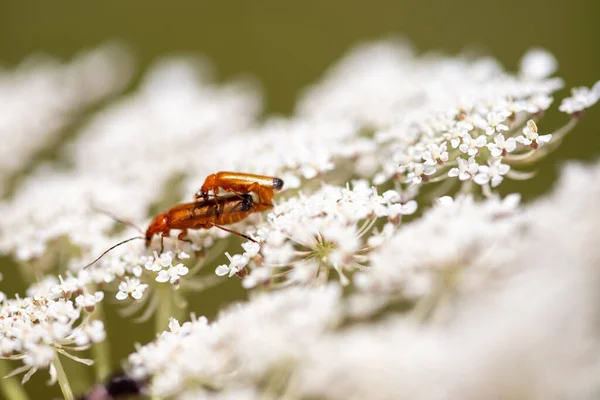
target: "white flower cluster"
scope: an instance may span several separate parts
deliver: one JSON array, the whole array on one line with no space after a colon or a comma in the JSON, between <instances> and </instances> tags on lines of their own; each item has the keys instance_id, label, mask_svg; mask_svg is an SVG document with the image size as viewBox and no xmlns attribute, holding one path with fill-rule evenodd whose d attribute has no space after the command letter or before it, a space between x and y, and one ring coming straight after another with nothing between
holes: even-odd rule
<instances>
[{"instance_id":1,"label":"white flower cluster","mask_svg":"<svg viewBox=\"0 0 600 400\"><path fill-rule=\"evenodd\" d=\"M457 108L444 112L430 113L421 119L399 122L378 136L383 145L389 146L391 162L384 163L382 172L376 175L375 183L394 177L402 182L414 185L453 178L465 183L472 181L479 185L498 186L506 176L515 178L519 175L509 173L511 160L518 156L522 164L528 156L532 156L538 148L551 140L553 134L539 135L533 118L550 106L552 100L548 94L561 87L557 80L524 83L519 87L517 78L495 77L498 72L491 68L481 79L497 82L493 90L482 90L477 98L471 98L469 102L455 102ZM473 72L466 70L467 75Z\"/></svg>"},{"instance_id":2,"label":"white flower cluster","mask_svg":"<svg viewBox=\"0 0 600 400\"><path fill-rule=\"evenodd\" d=\"M71 172L43 165L24 180L13 198L0 204L0 251L28 262L47 252L49 244L65 238L84 250L75 268L86 263L109 246L106 235L115 222L95 209L108 210L122 218L140 223L149 220L148 209L157 204L165 204L165 208L179 200L190 201L206 176L221 169L268 174L283 178L287 189L298 188L302 181L328 176L340 183L359 175L380 184L391 178L418 186L408 189L409 201L418 193L419 183L455 178L459 181L495 187L507 176L527 177L510 168L512 164L525 162L545 154L537 147L552 148L549 134L539 134L534 119L551 104L550 94L562 85L559 79L545 79L553 69L550 55L538 52L525 57L522 76L511 76L490 59L470 60L461 58L417 57L403 44L387 42L360 48L343 60L324 80L306 93L295 116L256 123L261 101L252 86L242 83L219 86L210 83L206 65L196 59L172 59L160 62L148 72L137 91L102 110L90 120L73 142L64 148L64 155L73 166ZM167 241L168 250L195 250L211 246L223 232L214 229L189 233L193 246L184 243ZM573 126L568 125L551 142L559 141ZM171 194L180 190L188 195Z\"/></svg>"},{"instance_id":3,"label":"white flower cluster","mask_svg":"<svg viewBox=\"0 0 600 400\"><path fill-rule=\"evenodd\" d=\"M0 303L0 358L21 360L24 365L14 370L12 375L27 371L23 378L24 383L40 368L49 368L52 380L56 380L55 358L60 354L89 365L93 361L75 357L71 352L85 350L92 344L102 341L106 338L103 321L90 319L89 315L103 298L103 292L99 291L90 294L76 278L57 279L50 277L29 289L25 298L5 299Z\"/></svg>"},{"instance_id":4,"label":"white flower cluster","mask_svg":"<svg viewBox=\"0 0 600 400\"><path fill-rule=\"evenodd\" d=\"M187 267L180 263L173 264L174 258L170 251L158 256L155 251L154 256L128 257L121 257L118 262L106 262L106 266L93 266L65 279L49 276L29 288L25 298L8 299L2 292L0 296L0 358L22 360L24 365L16 369L14 373L28 371L23 380L27 381L39 368L49 367L53 380L56 373L53 363L56 352L89 365L91 360L81 359L69 353L87 349L90 345L104 340L105 334L103 322L99 320L90 320L89 315L104 298L104 291L89 292L88 287L95 287L110 291L110 287L118 287L116 296L118 300L132 299L140 301L150 286L142 281L154 280L160 284L168 283L177 286L181 277L189 272ZM150 298L139 304L147 306L149 316L157 306L156 296L152 291ZM133 303L122 311L131 314L141 309L138 304ZM184 253L179 253L176 258L181 259L189 257Z\"/></svg>"},{"instance_id":5,"label":"white flower cluster","mask_svg":"<svg viewBox=\"0 0 600 400\"><path fill-rule=\"evenodd\" d=\"M115 297L119 300L124 300L130 298L136 300L142 299L146 290L150 288L149 282L168 283L176 287L179 285L181 277L188 274L189 269L177 260L189 258L186 253L181 252L175 256L170 250L159 255L155 250L153 255L144 255L138 256L126 254L121 256L115 254L107 255L106 259L99 260L97 264L89 267L84 270L79 271L78 276L80 280L103 285L105 290L110 290L108 284L112 284L119 289Z\"/></svg>"},{"instance_id":6,"label":"white flower cluster","mask_svg":"<svg viewBox=\"0 0 600 400\"><path fill-rule=\"evenodd\" d=\"M129 372L137 379L148 379L151 394L182 399L279 397L352 398L447 397L418 391L418 382L435 392L436 378L449 376L458 381L454 398L489 398L497 392L466 394L454 367L466 361L496 360L491 343L509 336L521 351L547 363L526 365L518 378L502 364L510 389L553 364L543 349L559 349L564 342L552 335L546 342L540 328L531 324L539 313L539 325L556 333L552 311L564 317L584 310L593 321L596 303L589 287L595 280L597 223L598 173L575 169L552 199L519 209L517 195L500 200L493 191L507 178L524 179L531 175L514 167L530 164L554 150L580 118L582 110L600 101L600 85L575 89L559 108L570 116L565 125L551 132L540 121L563 82L551 76L557 63L549 53L535 49L524 56L519 74L506 73L493 59L434 55L416 56L404 43L386 42L360 47L340 62L321 81L305 92L293 115L260 120L261 101L256 89L246 82L219 85L212 83L203 60L187 58L167 59L150 68L137 89L88 117L70 143L59 143L60 164L43 163L18 181L11 196L0 200L0 254L14 257L27 269L47 260L65 279L34 284L25 298L0 296L0 354L22 360L26 378L41 367L57 375L57 353L67 355L104 339L103 324L87 316L107 292L123 303L122 314L148 319L157 309L157 327L166 322L173 305L186 303L186 290L206 286L192 275L225 249L224 232L216 229L189 230L187 241L165 238L165 251L158 255L156 241L147 249L128 229L119 231L115 219L143 224L178 202L190 202L207 175L224 170L263 174L284 179L286 192L278 193L271 212L253 215L233 227L256 240L243 243L243 254L226 254L230 263L216 267L216 274L242 277L242 285L250 291L251 301L225 310L213 324L202 318L180 325L173 319L170 330L129 357ZM9 123L0 118L0 133L19 130L21 139L2 146L9 161L0 161L0 183L19 171L82 108L121 88L129 75L129 62L113 49L91 54L66 66L0 75L0 102L5 92L16 99L8 109ZM544 310L531 307L528 321L510 315L528 299L528 288ZM434 375L418 376L407 367L433 360ZM571 303L562 306L539 287L542 281ZM521 329L530 333L535 355L517 337ZM29 117L32 93L38 100L39 119ZM492 324L494 315L507 326L478 330L479 324ZM91 267L81 268L109 249L113 249ZM570 340L588 340L573 329ZM485 377L503 375L488 366ZM423 185L444 181L428 192ZM558 270L565 283L550 277ZM375 372L380 359L386 373ZM556 385L555 375L548 373L548 382ZM399 224L410 214L410 225ZM57 89L65 74L67 84ZM339 385L337 375L350 385ZM432 198L440 201L429 210ZM448 365L434 356L447 357Z\"/></svg>"},{"instance_id":7,"label":"white flower cluster","mask_svg":"<svg viewBox=\"0 0 600 400\"><path fill-rule=\"evenodd\" d=\"M600 100L600 81L597 81L591 89L584 87L572 88L572 97L563 99L561 104L559 110L566 113L573 114L581 113L585 109L589 108L595 104Z\"/></svg>"},{"instance_id":8,"label":"white flower cluster","mask_svg":"<svg viewBox=\"0 0 600 400\"><path fill-rule=\"evenodd\" d=\"M371 283L360 290L373 290L373 298L405 293L418 286L418 301L411 307L399 307L397 303L386 303L385 318L375 314L357 315L351 311L353 296L343 296L335 283L323 288L290 288L258 295L246 303L224 311L213 324L202 318L180 325L176 321L155 341L142 347L129 357L128 371L136 378L149 379L148 394L163 398L187 399L194 398L219 399L237 395L244 399L267 398L420 398L424 399L453 398L475 399L514 396L514 388L535 398L547 398L559 393L566 398L593 397L600 386L598 375L600 348L596 321L600 313L597 291L600 255L596 240L600 225L600 209L595 202L600 193L600 163L594 167L570 167L552 197L519 209L516 198L484 200L480 205L469 198L453 201L445 199L420 221L402 227L390 240L383 244L367 274ZM431 296L432 275L446 281L435 296Z\"/></svg>"},{"instance_id":9,"label":"white flower cluster","mask_svg":"<svg viewBox=\"0 0 600 400\"><path fill-rule=\"evenodd\" d=\"M132 61L127 51L120 46L112 44L79 55L70 62L64 64L47 57L38 56L28 59L13 71L0 69L0 139L0 194L4 193L7 181L31 162L38 152L53 144L65 126L70 123L89 106L94 104L110 95L117 93L128 83L132 75Z\"/></svg>"},{"instance_id":10,"label":"white flower cluster","mask_svg":"<svg viewBox=\"0 0 600 400\"><path fill-rule=\"evenodd\" d=\"M45 252L49 243L63 236L85 250L79 265L84 265L107 247L106 233L115 225L113 220L96 209L108 210L122 218L138 222L148 221L147 209L160 200L164 189L171 180L190 169L197 189L201 183L200 179L214 172L214 165L222 165L228 150L222 144L222 137L234 137L256 117L259 103L257 96L245 86L237 84L217 88L206 82L207 77L201 75L198 63L191 60L170 60L158 64L148 74L140 89L135 93L99 112L85 127L77 139L64 150L74 167L72 171L59 170L48 166L40 167L22 183L17 194L11 199L0 204L0 210L5 214L0 235L0 251L16 255L21 260L31 260ZM197 151L205 148L200 158Z\"/></svg>"},{"instance_id":11,"label":"white flower cluster","mask_svg":"<svg viewBox=\"0 0 600 400\"><path fill-rule=\"evenodd\" d=\"M292 189L299 187L301 179L309 180L332 171L340 160L358 159L360 155L374 152L375 144L371 139L357 137L360 128L350 120L324 120L298 116L290 119L274 118L267 120L264 124L244 133L244 141L228 140L226 151L231 160L233 170L256 172L272 175L281 176L285 183L285 188ZM355 168L348 164L349 172L337 171L341 179L348 179ZM197 184L189 189L197 189ZM249 136L253 140L246 140Z\"/></svg>"},{"instance_id":12,"label":"white flower cluster","mask_svg":"<svg viewBox=\"0 0 600 400\"><path fill-rule=\"evenodd\" d=\"M413 185L456 178L466 186L472 181L479 185L497 187L506 176L517 179L529 176L510 169L513 164L532 162L552 149L537 150L552 139L552 134L539 135L535 122L553 101L551 94L563 86L559 78L548 78L556 69L556 60L548 53L539 49L533 49L523 57L520 76L515 76L506 72L493 60L486 58L475 60L435 56L416 58L408 46L394 42L386 42L375 45L362 46L344 59L326 75L325 80L307 92L298 107L299 114L304 118L350 121L356 125L357 133L372 133L377 150L357 153L363 157L356 162L357 167L376 172L373 183L380 184L390 179ZM566 99L560 109L571 114L598 102L598 83L591 90L584 88L575 89L573 98ZM572 129L572 122L557 132L557 142Z\"/></svg>"},{"instance_id":13,"label":"white flower cluster","mask_svg":"<svg viewBox=\"0 0 600 400\"><path fill-rule=\"evenodd\" d=\"M337 305L341 294L337 286L317 288L293 288L276 293L258 295L250 303L232 307L225 312L214 322L209 324L205 317L181 324L176 320L171 320L169 331L163 332L157 340L137 349L136 353L129 356L129 372L132 377L142 380L151 378L150 390L153 395L185 399L202 389L214 392L239 388L250 393L257 393L257 383L269 379L277 380L285 377L307 348L324 332L336 324L339 312Z\"/></svg>"},{"instance_id":14,"label":"white flower cluster","mask_svg":"<svg viewBox=\"0 0 600 400\"><path fill-rule=\"evenodd\" d=\"M550 197L526 207L516 214L510 205L506 222L500 222L504 215L496 202L486 211L486 205L464 203L446 206L445 210L458 207L467 224L482 225L471 218L471 211L484 217L495 236L488 247L467 232L465 242L450 238L449 232L461 217L453 218L446 227L443 220L405 227L413 234L423 234L424 243L416 246L413 258L410 251L415 241L404 244L403 258L423 261L422 269L432 269L433 274L439 275L439 259L430 258L435 264L428 264L423 249L427 243L433 253L446 244L437 238L439 230L450 246L458 247L456 265L464 265L486 258L488 268L479 263L478 271L465 270L461 280L448 280L444 292L422 300L412 308L401 307L401 302L388 307L384 316L369 324L363 323L328 335L309 349L288 390L298 397L338 399L359 398L410 398L429 399L450 398L471 399L520 397L538 399L555 397L572 398L594 398L598 392L600 381L596 373L600 367L600 338L595 320L600 316L598 292L600 252L596 243L600 226L600 210L596 200L600 193L600 163L592 167L572 166L567 168L558 187ZM391 266L397 263L401 252L390 250L385 265L380 263L369 271L379 277L379 267L398 277ZM468 290L455 290L465 284L465 276L486 275ZM405 289L405 281L392 278L399 285L394 291L399 294ZM474 254L475 261L460 256ZM502 226L511 219L513 227ZM398 247L393 238L389 246ZM498 220L488 218L496 213Z\"/></svg>"},{"instance_id":15,"label":"white flower cluster","mask_svg":"<svg viewBox=\"0 0 600 400\"><path fill-rule=\"evenodd\" d=\"M378 218L386 218L391 222L398 223L402 215L408 215L416 212L417 204L414 200L403 202L399 193L391 190L379 195L363 181L356 181L351 189L326 185L310 196L300 195L277 205L266 221L256 227L255 237L258 243L248 242L243 245L246 251L240 255L229 256L230 264L219 266L216 271L217 275L246 275L249 269L249 273L243 280L244 287L249 288L266 285L272 288L297 284L321 284L326 283L331 270L335 269L343 286L349 283L345 273L363 269L368 258L368 251L380 244L382 236L389 235L393 229L393 223L388 224L382 233L374 233L372 229Z\"/></svg>"},{"instance_id":16,"label":"white flower cluster","mask_svg":"<svg viewBox=\"0 0 600 400\"><path fill-rule=\"evenodd\" d=\"M498 264L507 264L501 252L495 251L498 247L511 248L511 243L506 243L507 237L518 241L518 233L521 228L517 208L519 201L519 195L510 195L503 200L491 199L482 203L475 202L471 195L453 199L449 197L441 198L438 204L414 222L404 226L383 246L373 252L369 269L354 275L354 282L357 287L378 297L394 295L406 299L413 299L431 295L449 285L458 290L481 285L483 280L493 278Z\"/></svg>"}]
</instances>

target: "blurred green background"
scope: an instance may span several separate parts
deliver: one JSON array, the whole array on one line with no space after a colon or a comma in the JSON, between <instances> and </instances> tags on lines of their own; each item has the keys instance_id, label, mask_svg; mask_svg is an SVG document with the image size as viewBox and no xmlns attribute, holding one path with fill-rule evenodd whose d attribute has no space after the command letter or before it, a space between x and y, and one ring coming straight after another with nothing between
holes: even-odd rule
<instances>
[{"instance_id":1,"label":"blurred green background","mask_svg":"<svg viewBox=\"0 0 600 400\"><path fill-rule=\"evenodd\" d=\"M226 80L243 74L253 76L263 85L267 113L287 113L292 112L299 90L319 79L325 70L356 43L397 35L408 38L419 51L440 50L451 54L472 49L491 54L511 70L517 69L519 58L532 46L541 46L551 51L559 61L558 75L565 78L567 86L590 85L600 78L600 23L600 3L593 0L556 1L530 0L494 2L471 0L446 1L442 0L301 1L168 1L142 0L90 2L73 1L16 1L0 0L0 64L14 65L31 53L44 52L66 59L83 49L90 48L111 39L120 39L132 48L142 69L160 56L172 53L203 53L213 62L219 79ZM600 149L600 137L596 130L600 125L600 111L592 108L581 122L575 134L566 140L561 149L540 165L544 172L536 181L507 188L511 190L532 190L538 192L548 187L556 176L551 165L560 159L593 159ZM545 127L558 127L566 118L556 112L556 105L545 120ZM567 94L566 90L558 94L559 99Z\"/></svg>"},{"instance_id":2,"label":"blurred green background","mask_svg":"<svg viewBox=\"0 0 600 400\"><path fill-rule=\"evenodd\" d=\"M557 1L531 0L492 2L472 0L445 0L397 1L390 0L304 1L156 1L152 0L102 1L0 1L0 64L12 67L32 53L42 52L68 59L80 50L87 49L112 39L122 40L135 52L140 70L162 55L173 53L196 53L206 55L214 64L219 80L226 80L242 75L254 76L263 86L267 113L290 113L302 88L319 79L323 72L356 43L397 35L408 38L419 51L438 50L451 53L472 49L491 54L509 69L515 70L522 55L531 46L541 46L551 51L559 61L558 75L565 79L567 86L591 85L600 78L600 2L592 0ZM590 109L574 132L556 152L538 164L540 174L531 181L508 183L502 187L505 192L520 191L529 199L549 189L556 176L557 166L569 159L591 160L598 156L600 148L600 107ZM143 342L152 338L152 325L133 326L121 319L116 318L108 320L111 341L124 343L113 351L115 366L131 349L132 337ZM214 315L223 297L218 295L226 288L222 287L201 294L197 301L205 306L197 313ZM45 373L40 373L27 386L41 398L58 397L58 390L44 391ZM568 118L556 111L558 101L543 121L542 127L560 127ZM87 387L90 381L72 382L76 390ZM240 283L232 280L226 285L232 291ZM11 295L18 288L1 287ZM565 90L556 95L560 99L568 94ZM71 371L76 365L66 365Z\"/></svg>"}]
</instances>

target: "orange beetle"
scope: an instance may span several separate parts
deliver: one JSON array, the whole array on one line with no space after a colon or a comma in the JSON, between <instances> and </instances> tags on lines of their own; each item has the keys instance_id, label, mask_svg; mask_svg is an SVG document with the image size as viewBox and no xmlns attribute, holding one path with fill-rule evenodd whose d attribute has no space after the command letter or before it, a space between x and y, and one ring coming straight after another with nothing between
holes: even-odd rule
<instances>
[{"instance_id":1,"label":"orange beetle","mask_svg":"<svg viewBox=\"0 0 600 400\"><path fill-rule=\"evenodd\" d=\"M253 212L263 211L271 206L254 203L252 196L247 194L243 194L239 196L217 197L212 199L177 205L155 217L151 222L146 231L144 236L139 236L127 239L116 244L109 248L93 261L83 268L87 268L95 263L111 250L129 241L141 239L145 240L145 246L149 248L153 237L158 233L161 237L161 252L162 254L164 237L169 235L171 229L178 229L182 231L178 236L178 240L184 240L188 229L207 229L215 227L255 242L251 237L236 231L221 226L241 221Z\"/></svg>"},{"instance_id":2,"label":"orange beetle","mask_svg":"<svg viewBox=\"0 0 600 400\"><path fill-rule=\"evenodd\" d=\"M282 188L284 183L280 178L245 173L222 171L208 176L198 192L195 196L196 200L201 199L207 200L209 196L208 192L212 191L213 195L217 197L220 187L225 191L240 194L247 194L253 192L257 195L259 204L271 206L274 195L274 189L278 190Z\"/></svg>"}]
</instances>

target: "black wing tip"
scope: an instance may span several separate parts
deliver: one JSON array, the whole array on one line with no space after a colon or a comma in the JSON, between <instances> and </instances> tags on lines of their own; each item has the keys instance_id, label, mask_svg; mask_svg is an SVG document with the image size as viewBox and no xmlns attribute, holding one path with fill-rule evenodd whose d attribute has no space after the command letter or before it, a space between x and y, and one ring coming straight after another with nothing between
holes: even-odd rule
<instances>
[{"instance_id":1,"label":"black wing tip","mask_svg":"<svg viewBox=\"0 0 600 400\"><path fill-rule=\"evenodd\" d=\"M277 189L281 189L283 187L284 183L284 181L282 179L278 178L273 178L273 188Z\"/></svg>"}]
</instances>

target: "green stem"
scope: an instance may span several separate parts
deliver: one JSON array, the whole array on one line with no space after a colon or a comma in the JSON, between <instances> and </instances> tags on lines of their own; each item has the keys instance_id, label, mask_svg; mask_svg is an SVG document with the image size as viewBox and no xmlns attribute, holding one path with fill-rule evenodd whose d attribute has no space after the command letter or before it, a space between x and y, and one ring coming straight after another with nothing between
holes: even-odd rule
<instances>
[{"instance_id":1,"label":"green stem","mask_svg":"<svg viewBox=\"0 0 600 400\"><path fill-rule=\"evenodd\" d=\"M30 263L20 262L18 263L19 267L17 270L19 273L23 283L27 286L29 286L35 282L37 281L36 276L34 272L35 270L31 265Z\"/></svg>"},{"instance_id":2,"label":"green stem","mask_svg":"<svg viewBox=\"0 0 600 400\"><path fill-rule=\"evenodd\" d=\"M168 327L169 319L172 315L172 311L173 306L171 297L172 295L170 285L166 283L160 283L156 285L156 296L158 296L158 307L155 316L155 332L159 334L164 331Z\"/></svg>"},{"instance_id":3,"label":"green stem","mask_svg":"<svg viewBox=\"0 0 600 400\"><path fill-rule=\"evenodd\" d=\"M111 374L110 346L107 340L95 343L91 348L92 356L93 354L95 377L97 382L102 382ZM105 321L106 319L104 315L103 305L98 302L92 316L92 320L100 320Z\"/></svg>"},{"instance_id":4,"label":"green stem","mask_svg":"<svg viewBox=\"0 0 600 400\"><path fill-rule=\"evenodd\" d=\"M430 320L435 312L435 308L439 303L442 296L440 288L436 289L430 294L421 299L416 305L413 310L413 314L418 324L424 324Z\"/></svg>"},{"instance_id":5,"label":"green stem","mask_svg":"<svg viewBox=\"0 0 600 400\"><path fill-rule=\"evenodd\" d=\"M282 365L280 368L276 369L273 375L272 375L263 391L263 396L261 396L261 399L281 398L282 390L283 392L286 388L290 378L292 369L291 365Z\"/></svg>"},{"instance_id":6,"label":"green stem","mask_svg":"<svg viewBox=\"0 0 600 400\"><path fill-rule=\"evenodd\" d=\"M10 372L8 369L8 362L4 360L0 360L0 389L3 394L5 398L15 400L28 400L28 396L16 377L2 378Z\"/></svg>"},{"instance_id":7,"label":"green stem","mask_svg":"<svg viewBox=\"0 0 600 400\"><path fill-rule=\"evenodd\" d=\"M72 390L69 383L65 372L59 358L58 354L54 358L53 364L56 370L58 383L63 395L65 400L74 400L75 398Z\"/></svg>"}]
</instances>

